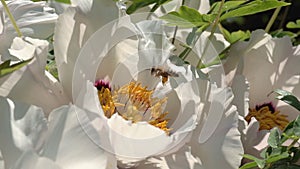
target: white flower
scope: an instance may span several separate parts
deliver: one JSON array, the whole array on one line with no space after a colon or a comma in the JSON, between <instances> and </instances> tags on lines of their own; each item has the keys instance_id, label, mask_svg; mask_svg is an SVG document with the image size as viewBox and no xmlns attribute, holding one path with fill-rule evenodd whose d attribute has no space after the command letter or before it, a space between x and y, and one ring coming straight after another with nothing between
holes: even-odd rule
<instances>
[{"instance_id":1,"label":"white flower","mask_svg":"<svg viewBox=\"0 0 300 169\"><path fill-rule=\"evenodd\" d=\"M48 42L44 40L33 39L28 37L20 38L16 37L14 40L10 48L8 49L11 55L17 58L24 60L32 57L32 61L25 66L5 76L0 78L0 96L8 97L14 100L18 100L28 104L33 104L42 107L45 113L48 114L52 109L60 106L69 102L69 101L64 93L62 88L56 79L49 73L45 70L47 54L48 54Z\"/></svg>"},{"instance_id":2,"label":"white flower","mask_svg":"<svg viewBox=\"0 0 300 169\"><path fill-rule=\"evenodd\" d=\"M155 21L143 21L138 23L136 28L127 17L124 17L95 33L89 40L81 51L80 56L76 63L73 85L73 95L76 105L85 109L88 114L77 114L88 136L97 144L106 150L115 154L119 161L121 166L132 167L149 157L164 157L169 154L175 153L185 145L194 147L192 149L206 151L211 158L206 158L202 152L195 151L190 155L195 157L197 164L205 168L223 167L230 168L237 168L240 163L242 148L237 127L237 118L235 108L230 105L232 98L229 89L218 89L205 80L196 80L189 66L175 66L169 59L172 46L167 40L162 30L161 22ZM137 30L138 34L139 44L129 39L119 42L121 37L126 38L135 33L127 30ZM93 84L96 79L110 79L109 83L101 81L97 91ZM113 46L121 51L115 55L108 52ZM215 157L219 158L220 164L211 160ZM162 158L156 166L160 168L163 162ZM79 83L83 81L90 81L86 84ZM185 165L187 169L193 166ZM144 164L138 167L144 168ZM214 146L219 148L213 150ZM224 135L218 134L223 132ZM231 151L224 150L231 149Z\"/></svg>"},{"instance_id":3,"label":"white flower","mask_svg":"<svg viewBox=\"0 0 300 169\"><path fill-rule=\"evenodd\" d=\"M74 106L63 106L53 111L49 117L49 122L45 119L43 110L40 108L32 105L28 105L20 102L14 102L11 100L6 98L0 97L1 114L0 123L0 149L5 167L5 169L38 169L42 168L57 169L80 169L84 168L95 169L104 168L102 169L115 168L116 164L111 156L98 147L87 137L77 119L76 112L81 110Z\"/></svg>"},{"instance_id":4,"label":"white flower","mask_svg":"<svg viewBox=\"0 0 300 169\"><path fill-rule=\"evenodd\" d=\"M45 2L34 2L26 0L15 0L13 1L6 1L9 8L16 21L16 23L20 29L24 36L29 36L34 38L45 39L50 37L53 33L55 24L57 17L52 8L45 6ZM9 59L16 60L17 58L10 56L8 50L7 50L10 46L14 38L17 34L11 22L6 14L2 4L0 6L0 39L1 43L0 48L0 63L4 61Z\"/></svg>"},{"instance_id":5,"label":"white flower","mask_svg":"<svg viewBox=\"0 0 300 169\"><path fill-rule=\"evenodd\" d=\"M231 83L235 97L233 102L237 105L238 111L241 116L240 129L243 134L243 140L245 152L256 155L266 146L266 134L271 128L276 126L282 130L288 122L287 120L292 121L299 113L294 108L282 102L275 99L274 95L269 95L274 89L283 89L291 92L299 98L300 94L299 76L300 72L297 67L300 62L300 46L293 47L289 38L288 37L278 38L273 38L261 30L253 32L249 42L239 42L232 47L229 54L227 62L225 64L225 69L228 78L228 82ZM267 122L266 117L269 115L281 120L271 122ZM248 115L250 110L260 120ZM243 119L247 116L248 123ZM275 125L274 123L277 123L281 125Z\"/></svg>"},{"instance_id":6,"label":"white flower","mask_svg":"<svg viewBox=\"0 0 300 169\"><path fill-rule=\"evenodd\" d=\"M83 45L89 36L96 30L108 22L117 17L117 10L113 1L104 0L100 1L80 1L79 7L70 7L65 14L62 14L56 26L54 48L55 46L55 54L58 67L60 82L57 81L49 72L45 71L46 62L48 51L48 42L27 37L23 38L17 38L6 46L6 43L1 43L0 48L9 53L9 56L18 60L25 60L29 58L34 58L29 64L18 70L4 77L0 78L0 96L7 97L24 102L28 104L33 104L43 108L44 112L48 114L55 108L73 101L71 95L67 95L72 91L72 79L73 67L78 55L80 49L77 44ZM34 10L43 11L43 6L44 2L36 3L29 1L14 1L10 3L12 7L20 5L23 8L12 8L18 15L16 16L17 24L21 24L21 31L23 26L25 30L34 30L30 33L36 33L35 28L39 29L41 25L44 26L54 23L57 15L46 13L46 19L43 20L43 14L46 12L35 12ZM99 10L103 12L100 19L95 13ZM108 4L113 8L107 8L107 6L103 6L103 2ZM0 35L5 38L11 34L6 33ZM26 20L30 17L31 12L33 15L30 22ZM32 9L26 13L25 7ZM111 12L112 15L107 15L103 13ZM53 30L52 31L43 38L52 34ZM92 19L89 22L87 18ZM11 31L15 31L10 27ZM49 26L51 29L53 26Z\"/></svg>"}]
</instances>

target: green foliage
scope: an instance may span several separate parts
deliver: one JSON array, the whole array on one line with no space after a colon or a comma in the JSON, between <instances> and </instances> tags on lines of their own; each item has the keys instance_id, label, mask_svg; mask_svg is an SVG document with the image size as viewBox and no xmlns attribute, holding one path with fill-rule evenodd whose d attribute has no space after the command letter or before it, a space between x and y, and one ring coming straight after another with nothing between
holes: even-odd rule
<instances>
[{"instance_id":1,"label":"green foliage","mask_svg":"<svg viewBox=\"0 0 300 169\"><path fill-rule=\"evenodd\" d=\"M199 28L203 26L207 27L211 23L214 21L215 17L215 15L210 15L200 14L196 9L185 6L181 6L178 11L174 11L167 14L160 18L168 22L168 25L173 26L178 26L184 28L188 28L199 27Z\"/></svg>"},{"instance_id":2,"label":"green foliage","mask_svg":"<svg viewBox=\"0 0 300 169\"><path fill-rule=\"evenodd\" d=\"M233 44L237 42L238 41L242 41L246 40L250 38L251 33L248 29L248 31L244 31L240 30L235 32L231 32L231 33L227 30L224 28L220 28L221 31L227 41L231 44Z\"/></svg>"},{"instance_id":3,"label":"green foliage","mask_svg":"<svg viewBox=\"0 0 300 169\"><path fill-rule=\"evenodd\" d=\"M55 60L52 61L51 59L48 64L47 62L46 69L50 74L51 74L57 79L59 79L58 75L58 71L57 66Z\"/></svg>"},{"instance_id":4,"label":"green foliage","mask_svg":"<svg viewBox=\"0 0 300 169\"><path fill-rule=\"evenodd\" d=\"M154 6L151 10L151 12L154 12L157 8L165 3L171 1L169 0L130 0L129 2L131 3L127 10L126 9L127 14L131 14L135 12L137 10L141 8L145 7L149 5L154 4Z\"/></svg>"},{"instance_id":5,"label":"green foliage","mask_svg":"<svg viewBox=\"0 0 300 169\"><path fill-rule=\"evenodd\" d=\"M20 69L21 68L30 62L33 59L28 59L30 60L22 61L21 61L18 63L11 65L11 61L9 60L6 61L1 64L0 65L0 77L2 77L15 71L16 70Z\"/></svg>"},{"instance_id":6,"label":"green foliage","mask_svg":"<svg viewBox=\"0 0 300 169\"><path fill-rule=\"evenodd\" d=\"M298 28L299 30L300 26L300 19L296 20L296 22L288 22L288 24L286 26L287 28L294 29Z\"/></svg>"},{"instance_id":7,"label":"green foliage","mask_svg":"<svg viewBox=\"0 0 300 169\"><path fill-rule=\"evenodd\" d=\"M279 95L276 98L283 101L297 109L299 112L300 110L300 103L298 99L291 93L287 91L279 89L277 89L273 91Z\"/></svg>"},{"instance_id":8,"label":"green foliage","mask_svg":"<svg viewBox=\"0 0 300 169\"><path fill-rule=\"evenodd\" d=\"M221 21L229 18L241 16L252 15L261 12L265 11L279 7L290 5L290 3L282 2L284 1L272 0L256 0L254 1L248 1L247 3L243 3L235 8L231 9L223 14L222 15L220 19Z\"/></svg>"},{"instance_id":9,"label":"green foliage","mask_svg":"<svg viewBox=\"0 0 300 169\"><path fill-rule=\"evenodd\" d=\"M61 3L70 4L71 4L71 0L54 0Z\"/></svg>"}]
</instances>

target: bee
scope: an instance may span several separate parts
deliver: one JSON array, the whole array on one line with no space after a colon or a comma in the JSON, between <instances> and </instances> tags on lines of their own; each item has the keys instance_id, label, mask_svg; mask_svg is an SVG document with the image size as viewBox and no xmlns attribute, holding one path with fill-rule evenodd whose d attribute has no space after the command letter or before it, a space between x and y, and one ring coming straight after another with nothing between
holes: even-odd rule
<instances>
[{"instance_id":1,"label":"bee","mask_svg":"<svg viewBox=\"0 0 300 169\"><path fill-rule=\"evenodd\" d=\"M161 75L162 79L162 82L164 86L167 81L168 81L170 75L170 77L179 77L179 75L177 73L170 70L165 70L161 68L151 68L151 75L155 76L156 77L160 77Z\"/></svg>"}]
</instances>

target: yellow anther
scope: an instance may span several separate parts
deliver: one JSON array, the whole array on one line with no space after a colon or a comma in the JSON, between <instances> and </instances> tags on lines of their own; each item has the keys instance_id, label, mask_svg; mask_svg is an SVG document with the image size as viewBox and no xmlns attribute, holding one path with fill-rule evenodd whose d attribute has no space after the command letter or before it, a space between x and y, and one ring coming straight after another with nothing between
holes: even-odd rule
<instances>
[{"instance_id":1,"label":"yellow anther","mask_svg":"<svg viewBox=\"0 0 300 169\"><path fill-rule=\"evenodd\" d=\"M140 83L131 82L128 84L123 86L118 89L116 89L112 92L107 88L103 88L98 92L99 100L106 117L110 118L114 113L118 113L120 115L125 119L133 122L146 121L150 124L161 129L169 134L171 129L168 128L168 119L165 119L165 116L169 113L163 113L163 107L167 101L167 97L161 99L152 97L153 90L148 90L147 87L142 87Z\"/></svg>"},{"instance_id":2,"label":"yellow anther","mask_svg":"<svg viewBox=\"0 0 300 169\"><path fill-rule=\"evenodd\" d=\"M287 119L287 115L280 114L280 112L278 111L272 112L270 111L268 106L263 106L265 107L261 107L259 110L253 109L249 109L249 113L245 118L245 119L249 124L252 117L255 117L258 122L260 123L260 127L259 130L270 130L275 127L277 127L282 130L286 127L289 122Z\"/></svg>"}]
</instances>

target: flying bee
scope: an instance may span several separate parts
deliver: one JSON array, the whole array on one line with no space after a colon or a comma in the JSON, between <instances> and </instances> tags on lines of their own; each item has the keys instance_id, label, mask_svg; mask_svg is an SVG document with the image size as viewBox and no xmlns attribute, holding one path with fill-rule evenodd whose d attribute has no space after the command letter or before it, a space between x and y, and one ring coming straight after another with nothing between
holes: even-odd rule
<instances>
[{"instance_id":1,"label":"flying bee","mask_svg":"<svg viewBox=\"0 0 300 169\"><path fill-rule=\"evenodd\" d=\"M165 70L161 68L151 68L151 75L155 76L156 77L160 77L161 75L162 79L162 82L164 86L167 81L168 81L170 75L170 77L179 77L179 75L177 73L170 70Z\"/></svg>"}]
</instances>

